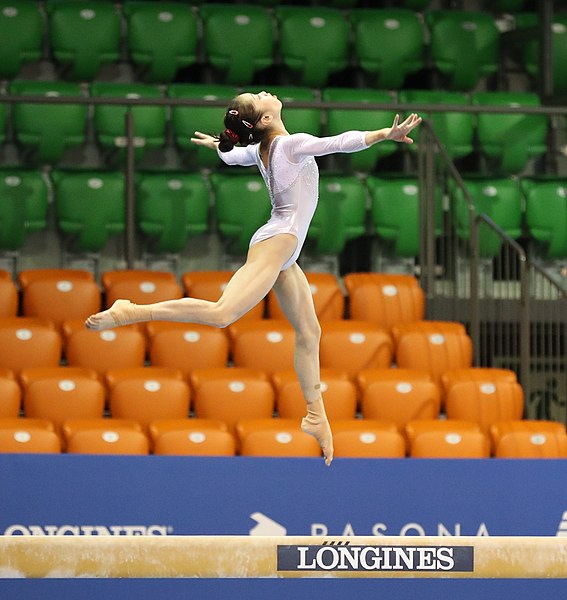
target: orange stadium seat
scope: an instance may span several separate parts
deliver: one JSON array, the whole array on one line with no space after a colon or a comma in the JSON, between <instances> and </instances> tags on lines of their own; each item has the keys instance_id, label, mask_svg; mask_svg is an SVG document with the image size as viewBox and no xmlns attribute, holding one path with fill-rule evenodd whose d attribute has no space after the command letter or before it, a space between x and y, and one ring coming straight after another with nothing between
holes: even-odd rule
<instances>
[{"instance_id":1,"label":"orange stadium seat","mask_svg":"<svg viewBox=\"0 0 567 600\"><path fill-rule=\"evenodd\" d=\"M219 368L197 369L191 372L189 379L192 389L195 390L200 386L202 382L212 380L227 380L258 379L268 381L270 377L263 371L257 369L242 367L217 367Z\"/></svg>"},{"instance_id":2,"label":"orange stadium seat","mask_svg":"<svg viewBox=\"0 0 567 600\"><path fill-rule=\"evenodd\" d=\"M397 381L432 381L431 375L427 372L413 369L388 368L386 369L373 369L360 371L356 377L357 384L361 393L372 383L376 381L388 381L392 380Z\"/></svg>"},{"instance_id":3,"label":"orange stadium seat","mask_svg":"<svg viewBox=\"0 0 567 600\"><path fill-rule=\"evenodd\" d=\"M424 320L415 322L401 323L393 326L391 332L395 342L397 344L401 336L407 333L419 332L429 334L457 334L461 335L467 333L464 324L456 321L447 321Z\"/></svg>"},{"instance_id":4,"label":"orange stadium seat","mask_svg":"<svg viewBox=\"0 0 567 600\"><path fill-rule=\"evenodd\" d=\"M501 438L506 434L518 431L523 432L527 432L534 435L544 434L562 434L566 433L566 427L564 423L556 421L545 420L541 420L521 419L523 420L499 421L490 426L490 435L493 448L497 448Z\"/></svg>"},{"instance_id":5,"label":"orange stadium seat","mask_svg":"<svg viewBox=\"0 0 567 600\"><path fill-rule=\"evenodd\" d=\"M182 455L205 456L234 456L236 452L236 446L234 437L230 432L211 429L205 430L188 429L186 430L178 430L166 432L159 436L154 447L154 454L159 455Z\"/></svg>"},{"instance_id":6,"label":"orange stadium seat","mask_svg":"<svg viewBox=\"0 0 567 600\"><path fill-rule=\"evenodd\" d=\"M26 389L23 399L24 413L27 417L45 419L52 421L58 433L66 419L77 418L102 418L104 412L105 398L105 390L103 385L100 381L88 378L76 377L64 379L56 378L34 380Z\"/></svg>"},{"instance_id":7,"label":"orange stadium seat","mask_svg":"<svg viewBox=\"0 0 567 600\"><path fill-rule=\"evenodd\" d=\"M406 445L403 436L397 432L393 432L368 428L367 430L355 431L342 431L334 434L334 454L336 458L404 458L406 455Z\"/></svg>"},{"instance_id":8,"label":"orange stadium seat","mask_svg":"<svg viewBox=\"0 0 567 600\"><path fill-rule=\"evenodd\" d=\"M472 340L464 331L462 325L455 323L448 327L438 322L423 322L415 324L415 328L404 327L399 334L396 350L396 362L398 367L421 370L429 373L434 381L439 384L442 374L449 370L457 368L467 368L472 366Z\"/></svg>"},{"instance_id":9,"label":"orange stadium seat","mask_svg":"<svg viewBox=\"0 0 567 600\"><path fill-rule=\"evenodd\" d=\"M269 418L273 416L275 401L274 391L270 382L252 379L244 379L240 380L214 380L204 381L195 391L193 406L195 417L199 418L219 420L225 422L230 432L234 432L237 422L242 419L261 418Z\"/></svg>"},{"instance_id":10,"label":"orange stadium seat","mask_svg":"<svg viewBox=\"0 0 567 600\"><path fill-rule=\"evenodd\" d=\"M251 432L272 430L273 431L285 431L289 430L296 431L301 431L301 419L287 419L268 417L266 418L247 418L241 419L236 423L235 432L240 447L245 439Z\"/></svg>"},{"instance_id":11,"label":"orange stadium seat","mask_svg":"<svg viewBox=\"0 0 567 600\"><path fill-rule=\"evenodd\" d=\"M190 390L188 382L179 379L162 377L141 378L125 379L115 384L110 391L109 406L112 417L138 421L146 431L150 423L159 419L165 419L184 418L189 416L190 404Z\"/></svg>"},{"instance_id":12,"label":"orange stadium seat","mask_svg":"<svg viewBox=\"0 0 567 600\"><path fill-rule=\"evenodd\" d=\"M482 433L480 427L477 423L470 421L463 421L452 419L419 419L407 423L404 430L405 436L410 445L420 434L428 432L439 432L447 434L458 434L470 432L477 432Z\"/></svg>"},{"instance_id":13,"label":"orange stadium seat","mask_svg":"<svg viewBox=\"0 0 567 600\"><path fill-rule=\"evenodd\" d=\"M425 295L416 278L411 275L371 273L351 273L344 276L344 283L348 294L350 318L356 320L371 321L390 331L394 325L422 320L425 314Z\"/></svg>"},{"instance_id":14,"label":"orange stadium seat","mask_svg":"<svg viewBox=\"0 0 567 600\"><path fill-rule=\"evenodd\" d=\"M456 432L432 431L428 431L419 434L413 440L410 446L410 456L414 458L490 458L490 445L487 437L483 432L465 431Z\"/></svg>"},{"instance_id":15,"label":"orange stadium seat","mask_svg":"<svg viewBox=\"0 0 567 600\"><path fill-rule=\"evenodd\" d=\"M319 321L336 320L344 318L345 300L343 292L336 276L331 273L305 272L305 274L311 290L315 309ZM284 319L286 318L281 308L275 293L272 289L267 296L268 316L273 319Z\"/></svg>"},{"instance_id":16,"label":"orange stadium seat","mask_svg":"<svg viewBox=\"0 0 567 600\"><path fill-rule=\"evenodd\" d=\"M35 380L56 378L61 379L72 379L78 377L99 380L98 372L92 369L81 367L60 366L51 367L35 367L22 369L19 375L19 381L24 390Z\"/></svg>"},{"instance_id":17,"label":"orange stadium seat","mask_svg":"<svg viewBox=\"0 0 567 600\"><path fill-rule=\"evenodd\" d=\"M19 416L21 407L21 390L17 381L12 377L0 377L0 419L5 418L16 418Z\"/></svg>"},{"instance_id":18,"label":"orange stadium seat","mask_svg":"<svg viewBox=\"0 0 567 600\"><path fill-rule=\"evenodd\" d=\"M0 418L0 429L16 429L20 428L25 430L30 429L40 429L54 432L55 430L54 424L50 421L46 419L42 419L28 418L20 416L21 417L14 417Z\"/></svg>"},{"instance_id":19,"label":"orange stadium seat","mask_svg":"<svg viewBox=\"0 0 567 600\"><path fill-rule=\"evenodd\" d=\"M61 452L61 441L55 432L43 429L28 428L23 425L19 427L4 429L0 428L0 453L15 453L52 454Z\"/></svg>"},{"instance_id":20,"label":"orange stadium seat","mask_svg":"<svg viewBox=\"0 0 567 600\"><path fill-rule=\"evenodd\" d=\"M398 429L395 423L390 421L370 419L357 418L355 419L337 419L330 421L331 427L334 435L341 432L345 431L352 432L350 431L359 432L368 430L377 431L384 431L398 433Z\"/></svg>"},{"instance_id":21,"label":"orange stadium seat","mask_svg":"<svg viewBox=\"0 0 567 600\"><path fill-rule=\"evenodd\" d=\"M316 440L311 436L296 428L287 428L280 430L260 430L251 432L244 438L240 452L241 456L285 457L321 457L321 450Z\"/></svg>"},{"instance_id":22,"label":"orange stadium seat","mask_svg":"<svg viewBox=\"0 0 567 600\"><path fill-rule=\"evenodd\" d=\"M549 432L543 433L534 433L527 431L511 431L503 435L500 439L496 447L495 454L495 458L517 458L526 459L535 458L539 459L546 458L567 458L567 435L564 433Z\"/></svg>"},{"instance_id":23,"label":"orange stadium seat","mask_svg":"<svg viewBox=\"0 0 567 600\"><path fill-rule=\"evenodd\" d=\"M72 281L95 281L94 275L89 271L81 269L57 268L40 268L38 269L23 269L18 272L17 279L21 289L25 290L32 281L50 279Z\"/></svg>"},{"instance_id":24,"label":"orange stadium seat","mask_svg":"<svg viewBox=\"0 0 567 600\"><path fill-rule=\"evenodd\" d=\"M17 374L24 368L41 366L46 367L59 366L62 355L62 340L60 334L54 329L53 325L48 325L37 320L16 317L12 319L1 319L0 324L0 367L11 369Z\"/></svg>"},{"instance_id":25,"label":"orange stadium seat","mask_svg":"<svg viewBox=\"0 0 567 600\"><path fill-rule=\"evenodd\" d=\"M99 287L94 281L87 279L77 279L37 278L29 282L23 290L22 295L22 310L24 316L38 317L48 319L54 322L57 326L61 326L65 320L78 319L84 320L90 315L101 310L101 293Z\"/></svg>"},{"instance_id":26,"label":"orange stadium seat","mask_svg":"<svg viewBox=\"0 0 567 600\"><path fill-rule=\"evenodd\" d=\"M431 381L411 380L401 378L371 382L364 390L361 402L361 411L364 418L390 421L396 424L400 432L403 432L407 423L413 420L422 419L434 419L439 417L441 405L439 386Z\"/></svg>"},{"instance_id":27,"label":"orange stadium seat","mask_svg":"<svg viewBox=\"0 0 567 600\"><path fill-rule=\"evenodd\" d=\"M229 333L232 339L233 359L235 366L259 369L271 375L278 370L293 369L294 363L294 343L295 337L294 330L288 322L284 320L265 319L253 321L240 322L229 327Z\"/></svg>"},{"instance_id":28,"label":"orange stadium seat","mask_svg":"<svg viewBox=\"0 0 567 600\"><path fill-rule=\"evenodd\" d=\"M441 383L445 396L453 384L463 382L475 380L489 383L501 380L513 382L518 381L514 371L507 369L484 367L472 367L468 368L454 369L444 372L441 376Z\"/></svg>"},{"instance_id":29,"label":"orange stadium seat","mask_svg":"<svg viewBox=\"0 0 567 600\"><path fill-rule=\"evenodd\" d=\"M446 413L449 419L463 420L476 422L484 433L488 434L492 425L500 421L518 420L522 418L524 409L524 396L522 388L519 383L506 381L488 382L476 381L456 383L451 387L445 401Z\"/></svg>"},{"instance_id":30,"label":"orange stadium seat","mask_svg":"<svg viewBox=\"0 0 567 600\"><path fill-rule=\"evenodd\" d=\"M185 417L180 419L161 419L151 422L148 428L148 433L153 448L158 438L165 433L173 431L188 431L193 430L203 432L214 430L227 432L228 428L225 422L219 420L194 418Z\"/></svg>"},{"instance_id":31,"label":"orange stadium seat","mask_svg":"<svg viewBox=\"0 0 567 600\"><path fill-rule=\"evenodd\" d=\"M144 365L145 351L145 339L143 334L138 330L121 327L120 328L98 331L83 329L73 331L67 341L66 355L69 366L76 366L94 369L102 378L109 369L129 367L140 367Z\"/></svg>"},{"instance_id":32,"label":"orange stadium seat","mask_svg":"<svg viewBox=\"0 0 567 600\"><path fill-rule=\"evenodd\" d=\"M101 279L103 283L105 294L105 307L109 307L118 299L125 298L137 304L149 304L172 299L178 299L183 297L183 290L174 275L168 272L126 270L124 271L108 271L102 274Z\"/></svg>"},{"instance_id":33,"label":"orange stadium seat","mask_svg":"<svg viewBox=\"0 0 567 600\"><path fill-rule=\"evenodd\" d=\"M73 435L80 431L93 430L120 430L129 429L140 432L142 431L142 426L137 421L125 419L118 419L106 417L100 418L71 418L64 421L61 429L61 433L66 446Z\"/></svg>"},{"instance_id":34,"label":"orange stadium seat","mask_svg":"<svg viewBox=\"0 0 567 600\"><path fill-rule=\"evenodd\" d=\"M124 368L110 369L105 373L104 380L108 388L111 389L119 382L123 380L140 378L149 379L165 377L184 381L185 379L182 372L178 369L174 369L166 367L148 366L140 367L128 367Z\"/></svg>"},{"instance_id":35,"label":"orange stadium seat","mask_svg":"<svg viewBox=\"0 0 567 600\"><path fill-rule=\"evenodd\" d=\"M393 355L393 345L390 335L380 326L372 322L344 320L342 321L325 322L321 324L322 330L320 350L320 359L321 367L346 371L353 381L360 371L378 368L387 368L391 366Z\"/></svg>"},{"instance_id":36,"label":"orange stadium seat","mask_svg":"<svg viewBox=\"0 0 567 600\"><path fill-rule=\"evenodd\" d=\"M216 302L222 294L226 285L234 273L233 271L219 270L208 270L206 271L189 271L180 276L186 295L190 297ZM263 300L241 317L240 321L263 319L265 308L265 302Z\"/></svg>"},{"instance_id":37,"label":"orange stadium seat","mask_svg":"<svg viewBox=\"0 0 567 600\"><path fill-rule=\"evenodd\" d=\"M149 441L144 433L124 428L105 429L107 430L96 429L79 431L69 439L67 450L68 453L88 454L95 454L142 455L147 455L149 452Z\"/></svg>"},{"instance_id":38,"label":"orange stadium seat","mask_svg":"<svg viewBox=\"0 0 567 600\"><path fill-rule=\"evenodd\" d=\"M357 403L357 392L355 384L347 378L345 372L335 372L325 368L321 374L321 390L327 416L329 420L338 419L355 419ZM299 419L306 415L306 402L301 389L299 381L294 371L275 372L273 379L276 390L276 406L278 414L281 418Z\"/></svg>"},{"instance_id":39,"label":"orange stadium seat","mask_svg":"<svg viewBox=\"0 0 567 600\"><path fill-rule=\"evenodd\" d=\"M166 271L140 270L136 269L120 269L116 270L110 270L104 271L101 275L101 282L105 291L109 290L114 284L126 281L142 282L147 281L153 282L157 285L162 282L175 282L178 280L173 272Z\"/></svg>"},{"instance_id":40,"label":"orange stadium seat","mask_svg":"<svg viewBox=\"0 0 567 600\"><path fill-rule=\"evenodd\" d=\"M0 269L0 317L15 317L18 312L18 290L10 274L6 271Z\"/></svg>"},{"instance_id":41,"label":"orange stadium seat","mask_svg":"<svg viewBox=\"0 0 567 600\"><path fill-rule=\"evenodd\" d=\"M185 376L189 376L193 370L198 369L227 366L229 356L229 340L225 331L211 326L188 323L150 322L147 327L147 332L150 340L149 356L151 365L176 369L182 372Z\"/></svg>"}]
</instances>

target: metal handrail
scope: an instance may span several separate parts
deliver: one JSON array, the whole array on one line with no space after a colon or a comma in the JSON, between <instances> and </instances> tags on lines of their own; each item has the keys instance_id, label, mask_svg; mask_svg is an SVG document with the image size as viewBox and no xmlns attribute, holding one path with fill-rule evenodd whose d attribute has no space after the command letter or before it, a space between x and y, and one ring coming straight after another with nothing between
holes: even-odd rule
<instances>
[{"instance_id":1,"label":"metal handrail","mask_svg":"<svg viewBox=\"0 0 567 600\"><path fill-rule=\"evenodd\" d=\"M313 108L325 110L332 109L357 110L368 111L377 110L388 111L397 110L409 112L428 112L435 113L456 112L478 114L539 114L551 116L567 115L567 106L497 106L489 105L421 103L349 102L332 102L313 99L313 101L289 101L286 106L290 108ZM168 107L213 106L226 107L226 100L210 100L187 98L171 98L167 97L153 98L129 98L101 96L57 96L0 94L0 103L55 104L113 105L130 106L164 106Z\"/></svg>"}]
</instances>

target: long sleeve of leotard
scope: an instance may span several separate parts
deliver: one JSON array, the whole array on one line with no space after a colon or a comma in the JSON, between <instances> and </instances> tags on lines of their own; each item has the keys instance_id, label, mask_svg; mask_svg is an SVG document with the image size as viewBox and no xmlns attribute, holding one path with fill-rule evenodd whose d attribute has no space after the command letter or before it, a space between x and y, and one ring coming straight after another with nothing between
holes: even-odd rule
<instances>
[{"instance_id":1,"label":"long sleeve of leotard","mask_svg":"<svg viewBox=\"0 0 567 600\"><path fill-rule=\"evenodd\" d=\"M348 131L338 135L327 137L317 137L304 133L295 134L288 137L284 137L280 142L283 151L290 162L296 163L307 157L320 156L336 153L352 153L366 149L368 146L365 141L366 132L360 131Z\"/></svg>"},{"instance_id":2,"label":"long sleeve of leotard","mask_svg":"<svg viewBox=\"0 0 567 600\"><path fill-rule=\"evenodd\" d=\"M283 151L290 162L297 163L306 157L321 156L336 153L352 153L369 148L365 141L366 132L352 130L335 136L323 137L318 137L305 133L301 133L280 137L280 143ZM245 147L234 147L230 152L223 152L217 151L220 158L228 165L251 166L257 164L257 151L256 144L251 144Z\"/></svg>"},{"instance_id":3,"label":"long sleeve of leotard","mask_svg":"<svg viewBox=\"0 0 567 600\"><path fill-rule=\"evenodd\" d=\"M256 144L250 144L250 145L243 147L238 146L227 152L221 152L217 150L219 157L228 165L251 166L256 165L256 159L257 153Z\"/></svg>"}]
</instances>

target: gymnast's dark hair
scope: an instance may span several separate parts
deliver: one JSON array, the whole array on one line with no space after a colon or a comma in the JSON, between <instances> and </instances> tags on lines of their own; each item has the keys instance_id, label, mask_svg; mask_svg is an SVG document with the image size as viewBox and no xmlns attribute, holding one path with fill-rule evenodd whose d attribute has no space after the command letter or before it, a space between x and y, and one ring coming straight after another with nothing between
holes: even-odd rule
<instances>
[{"instance_id":1,"label":"gymnast's dark hair","mask_svg":"<svg viewBox=\"0 0 567 600\"><path fill-rule=\"evenodd\" d=\"M261 114L254 107L253 103L249 101L243 101L239 96L232 100L227 109L224 119L225 130L218 136L219 140L219 151L223 152L227 152L233 149L236 144L246 146L252 143L259 143L265 135L265 131L257 129L256 125L261 118Z\"/></svg>"}]
</instances>

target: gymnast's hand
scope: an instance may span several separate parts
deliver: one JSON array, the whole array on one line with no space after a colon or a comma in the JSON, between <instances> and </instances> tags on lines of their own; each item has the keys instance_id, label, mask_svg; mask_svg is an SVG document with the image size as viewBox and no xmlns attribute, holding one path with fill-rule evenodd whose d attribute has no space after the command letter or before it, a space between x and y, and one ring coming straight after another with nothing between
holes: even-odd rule
<instances>
[{"instance_id":1,"label":"gymnast's hand","mask_svg":"<svg viewBox=\"0 0 567 600\"><path fill-rule=\"evenodd\" d=\"M196 131L195 134L196 137L191 137L191 142L197 145L206 147L216 151L219 143L218 139L212 136Z\"/></svg>"},{"instance_id":2,"label":"gymnast's hand","mask_svg":"<svg viewBox=\"0 0 567 600\"><path fill-rule=\"evenodd\" d=\"M417 114L413 113L401 123L399 123L399 113L395 117L392 126L389 130L386 130L386 135L384 139L411 144L413 141L408 135L411 131L421 123L422 119Z\"/></svg>"}]
</instances>

